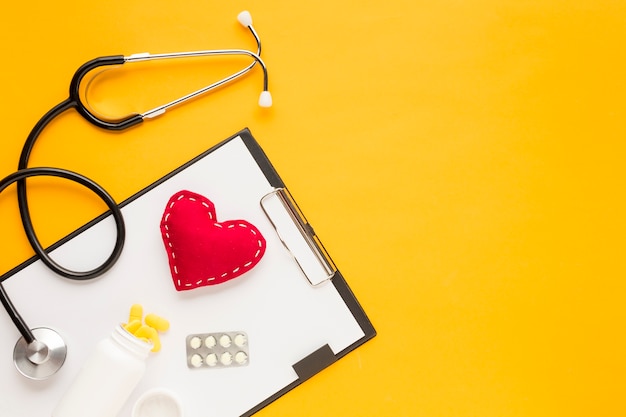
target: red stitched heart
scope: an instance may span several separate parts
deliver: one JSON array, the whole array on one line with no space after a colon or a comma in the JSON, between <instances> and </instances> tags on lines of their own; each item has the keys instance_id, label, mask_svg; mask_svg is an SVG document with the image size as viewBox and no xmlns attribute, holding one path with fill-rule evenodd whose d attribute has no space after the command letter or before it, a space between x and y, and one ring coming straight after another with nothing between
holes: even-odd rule
<instances>
[{"instance_id":1,"label":"red stitched heart","mask_svg":"<svg viewBox=\"0 0 626 417\"><path fill-rule=\"evenodd\" d=\"M233 220L218 222L214 204L204 196L184 190L173 195L168 202L161 221L161 233L169 259L170 271L177 291L188 290L199 287L219 284L237 277L253 268L260 260L265 252L266 244L265 240L257 228L245 220Z\"/></svg>"}]
</instances>

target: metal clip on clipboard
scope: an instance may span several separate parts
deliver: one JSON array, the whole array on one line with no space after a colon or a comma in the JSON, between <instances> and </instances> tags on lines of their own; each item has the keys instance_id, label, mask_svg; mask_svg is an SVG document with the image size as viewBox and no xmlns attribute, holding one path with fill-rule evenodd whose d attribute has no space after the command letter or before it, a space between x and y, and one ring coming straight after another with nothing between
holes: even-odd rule
<instances>
[{"instance_id":1,"label":"metal clip on clipboard","mask_svg":"<svg viewBox=\"0 0 626 417\"><path fill-rule=\"evenodd\" d=\"M320 285L333 278L337 269L323 246L315 234L313 229L299 209L293 198L286 188L279 188L265 195L260 202L262 208L283 244L293 257L312 287Z\"/></svg>"}]
</instances>

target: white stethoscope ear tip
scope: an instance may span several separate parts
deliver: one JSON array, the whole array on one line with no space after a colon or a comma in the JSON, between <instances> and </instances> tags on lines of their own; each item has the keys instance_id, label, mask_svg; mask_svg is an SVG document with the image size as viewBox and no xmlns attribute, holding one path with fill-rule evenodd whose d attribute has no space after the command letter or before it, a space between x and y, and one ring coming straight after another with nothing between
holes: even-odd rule
<instances>
[{"instance_id":1,"label":"white stethoscope ear tip","mask_svg":"<svg viewBox=\"0 0 626 417\"><path fill-rule=\"evenodd\" d=\"M268 91L263 91L260 95L258 105L259 103L259 106L264 108L268 108L272 106L272 97L270 92Z\"/></svg>"},{"instance_id":2,"label":"white stethoscope ear tip","mask_svg":"<svg viewBox=\"0 0 626 417\"><path fill-rule=\"evenodd\" d=\"M238 14L237 19L242 26L247 27L251 26L252 24L252 19L251 14L247 11L244 10Z\"/></svg>"}]
</instances>

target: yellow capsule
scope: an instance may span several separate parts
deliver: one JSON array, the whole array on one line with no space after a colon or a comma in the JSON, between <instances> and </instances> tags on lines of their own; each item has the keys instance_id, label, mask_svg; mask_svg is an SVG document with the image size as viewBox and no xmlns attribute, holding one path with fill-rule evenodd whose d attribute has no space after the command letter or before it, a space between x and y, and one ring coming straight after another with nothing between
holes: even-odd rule
<instances>
[{"instance_id":1,"label":"yellow capsule","mask_svg":"<svg viewBox=\"0 0 626 417\"><path fill-rule=\"evenodd\" d=\"M153 344L152 352L157 352L161 350L161 344L160 339L158 335L158 333L157 332L151 340Z\"/></svg>"},{"instance_id":2,"label":"yellow capsule","mask_svg":"<svg viewBox=\"0 0 626 417\"><path fill-rule=\"evenodd\" d=\"M157 352L161 349L161 345L157 330L147 325L142 325L135 331L134 336L140 339L145 338L151 341L153 345L152 352Z\"/></svg>"},{"instance_id":3,"label":"yellow capsule","mask_svg":"<svg viewBox=\"0 0 626 417\"><path fill-rule=\"evenodd\" d=\"M124 329L128 331L129 333L134 334L142 325L142 324L141 320L133 320L129 322L130 323L123 325Z\"/></svg>"},{"instance_id":4,"label":"yellow capsule","mask_svg":"<svg viewBox=\"0 0 626 417\"><path fill-rule=\"evenodd\" d=\"M151 313L145 316L145 323L149 326L155 329L160 332L165 332L169 329L170 325L169 321L164 318L159 316Z\"/></svg>"},{"instance_id":5,"label":"yellow capsule","mask_svg":"<svg viewBox=\"0 0 626 417\"><path fill-rule=\"evenodd\" d=\"M143 309L142 305L138 304L135 304L131 306L130 311L128 323L130 323L136 320L142 321L143 317Z\"/></svg>"}]
</instances>

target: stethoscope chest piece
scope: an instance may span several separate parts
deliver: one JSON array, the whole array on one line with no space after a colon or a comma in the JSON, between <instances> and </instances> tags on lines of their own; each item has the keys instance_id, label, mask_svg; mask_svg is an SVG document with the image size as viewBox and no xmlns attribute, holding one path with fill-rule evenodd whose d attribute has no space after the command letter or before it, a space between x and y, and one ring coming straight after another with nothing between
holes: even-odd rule
<instances>
[{"instance_id":1,"label":"stethoscope chest piece","mask_svg":"<svg viewBox=\"0 0 626 417\"><path fill-rule=\"evenodd\" d=\"M33 343L28 344L23 337L19 339L15 346L13 354L13 361L18 371L27 378L35 380L43 380L55 374L61 367L66 359L67 351L67 347L60 335L55 331L51 329L45 327L32 329L32 332L36 339Z\"/></svg>"}]
</instances>

